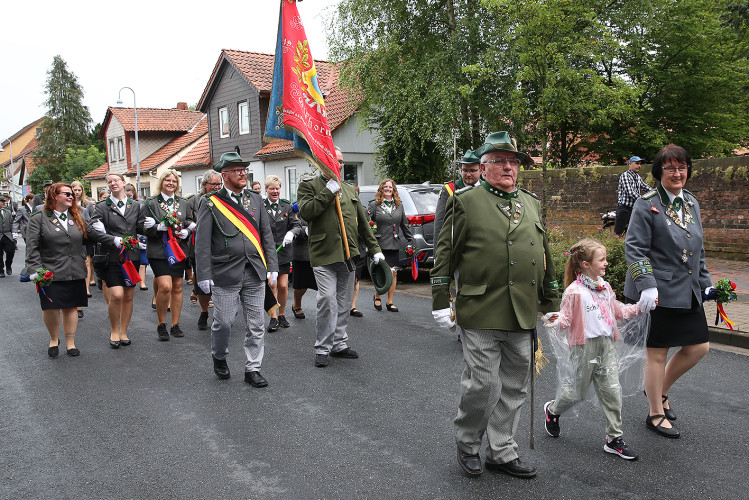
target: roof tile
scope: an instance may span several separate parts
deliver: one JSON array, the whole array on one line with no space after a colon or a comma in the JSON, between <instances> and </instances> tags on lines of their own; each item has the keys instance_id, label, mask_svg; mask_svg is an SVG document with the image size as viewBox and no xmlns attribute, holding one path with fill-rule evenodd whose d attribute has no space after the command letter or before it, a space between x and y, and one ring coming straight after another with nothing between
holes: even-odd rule
<instances>
[{"instance_id":1,"label":"roof tile","mask_svg":"<svg viewBox=\"0 0 749 500\"><path fill-rule=\"evenodd\" d=\"M140 166L141 172L151 170L156 168L183 149L206 135L208 131L208 124L204 114L200 113L204 118L188 133L174 139L140 162ZM130 174L137 172L137 165L134 165L125 173Z\"/></svg>"},{"instance_id":2,"label":"roof tile","mask_svg":"<svg viewBox=\"0 0 749 500\"><path fill-rule=\"evenodd\" d=\"M190 130L201 120L206 116L203 112L196 111L173 109L143 108L137 108L138 116L138 128L139 132L153 131L182 132L186 132ZM134 131L134 117L133 108L124 108L110 107L109 110L112 114L124 128L128 132Z\"/></svg>"},{"instance_id":3,"label":"roof tile","mask_svg":"<svg viewBox=\"0 0 749 500\"><path fill-rule=\"evenodd\" d=\"M198 142L194 147L177 162L174 164L174 168L205 165L207 167L211 165L209 146L209 139L206 133Z\"/></svg>"}]
</instances>

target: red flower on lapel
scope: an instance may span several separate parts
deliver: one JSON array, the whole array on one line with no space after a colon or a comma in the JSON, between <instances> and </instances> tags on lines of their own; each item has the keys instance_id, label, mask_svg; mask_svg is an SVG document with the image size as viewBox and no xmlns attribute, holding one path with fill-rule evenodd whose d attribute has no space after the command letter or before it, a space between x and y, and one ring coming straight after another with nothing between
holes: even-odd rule
<instances>
[{"instance_id":1,"label":"red flower on lapel","mask_svg":"<svg viewBox=\"0 0 749 500\"><path fill-rule=\"evenodd\" d=\"M651 212L655 213L659 213L659 211L655 206L651 206L650 211L651 209Z\"/></svg>"}]
</instances>

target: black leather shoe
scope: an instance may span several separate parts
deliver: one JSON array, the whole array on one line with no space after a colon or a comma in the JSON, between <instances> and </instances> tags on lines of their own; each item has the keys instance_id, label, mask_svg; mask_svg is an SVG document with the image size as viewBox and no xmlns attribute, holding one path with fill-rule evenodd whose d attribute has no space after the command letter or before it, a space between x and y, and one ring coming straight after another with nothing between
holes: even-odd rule
<instances>
[{"instance_id":1,"label":"black leather shoe","mask_svg":"<svg viewBox=\"0 0 749 500\"><path fill-rule=\"evenodd\" d=\"M48 356L52 358L54 358L58 356L59 352L59 346L51 346L53 347L48 347Z\"/></svg>"},{"instance_id":2,"label":"black leather shoe","mask_svg":"<svg viewBox=\"0 0 749 500\"><path fill-rule=\"evenodd\" d=\"M515 477L528 479L537 476L537 471L534 467L525 465L522 464L519 458L518 458L502 464L499 464L487 461L485 464L486 468L493 471L502 472Z\"/></svg>"},{"instance_id":3,"label":"black leather shoe","mask_svg":"<svg viewBox=\"0 0 749 500\"><path fill-rule=\"evenodd\" d=\"M662 426L663 421L667 419L665 415L661 414L655 415L649 415L646 419L646 425L648 428L665 437L672 438L680 438L680 433L675 427L667 428ZM657 423L653 423L653 419L657 419Z\"/></svg>"},{"instance_id":4,"label":"black leather shoe","mask_svg":"<svg viewBox=\"0 0 749 500\"><path fill-rule=\"evenodd\" d=\"M78 310L77 313L79 319L84 317L84 313L83 310Z\"/></svg>"},{"instance_id":5,"label":"black leather shoe","mask_svg":"<svg viewBox=\"0 0 749 500\"><path fill-rule=\"evenodd\" d=\"M118 341L114 341L110 340L109 343L110 347L113 349L118 349L120 346L120 342Z\"/></svg>"},{"instance_id":6,"label":"black leather shoe","mask_svg":"<svg viewBox=\"0 0 749 500\"><path fill-rule=\"evenodd\" d=\"M277 318L271 318L267 329L268 332L275 332L278 330L279 322Z\"/></svg>"},{"instance_id":7,"label":"black leather shoe","mask_svg":"<svg viewBox=\"0 0 749 500\"><path fill-rule=\"evenodd\" d=\"M2 278L6 277L4 272L0 269L0 278Z\"/></svg>"},{"instance_id":8,"label":"black leather shoe","mask_svg":"<svg viewBox=\"0 0 749 500\"><path fill-rule=\"evenodd\" d=\"M166 324L162 323L157 326L158 340L161 341L169 341L169 335L167 331Z\"/></svg>"},{"instance_id":9,"label":"black leather shoe","mask_svg":"<svg viewBox=\"0 0 749 500\"><path fill-rule=\"evenodd\" d=\"M457 456L459 464L468 476L472 477L476 477L481 475L483 471L482 469L480 456L477 454L470 454L463 452L459 449L457 451Z\"/></svg>"},{"instance_id":10,"label":"black leather shoe","mask_svg":"<svg viewBox=\"0 0 749 500\"><path fill-rule=\"evenodd\" d=\"M220 360L214 357L213 357L214 370L215 374L221 379L226 379L230 378L230 371L227 364L226 360Z\"/></svg>"},{"instance_id":11,"label":"black leather shoe","mask_svg":"<svg viewBox=\"0 0 749 500\"><path fill-rule=\"evenodd\" d=\"M120 340L119 343L120 346L128 346L132 343L130 339L126 339L128 340Z\"/></svg>"},{"instance_id":12,"label":"black leather shoe","mask_svg":"<svg viewBox=\"0 0 749 500\"><path fill-rule=\"evenodd\" d=\"M245 381L254 387L259 388L266 387L268 384L267 380L261 375L259 371L251 371L249 372L245 372Z\"/></svg>"},{"instance_id":13,"label":"black leather shoe","mask_svg":"<svg viewBox=\"0 0 749 500\"><path fill-rule=\"evenodd\" d=\"M66 353L67 355L72 357L79 356L80 354L80 352L78 348L70 348L72 349L67 349Z\"/></svg>"},{"instance_id":14,"label":"black leather shoe","mask_svg":"<svg viewBox=\"0 0 749 500\"><path fill-rule=\"evenodd\" d=\"M359 357L358 353L352 349L348 347L338 352L331 352L329 356L351 359L355 359Z\"/></svg>"},{"instance_id":15,"label":"black leather shoe","mask_svg":"<svg viewBox=\"0 0 749 500\"><path fill-rule=\"evenodd\" d=\"M184 337L184 334L180 328L178 323L174 325L172 325L171 330L171 335L179 338Z\"/></svg>"},{"instance_id":16,"label":"black leather shoe","mask_svg":"<svg viewBox=\"0 0 749 500\"><path fill-rule=\"evenodd\" d=\"M6 272L8 276L13 275L11 266L7 266L6 268Z\"/></svg>"},{"instance_id":17,"label":"black leather shoe","mask_svg":"<svg viewBox=\"0 0 749 500\"><path fill-rule=\"evenodd\" d=\"M290 327L290 323L287 320L284 315L279 315L278 319L278 323L280 327L284 328L288 328Z\"/></svg>"},{"instance_id":18,"label":"black leather shoe","mask_svg":"<svg viewBox=\"0 0 749 500\"><path fill-rule=\"evenodd\" d=\"M677 417L673 409L664 407L663 410L664 410L664 414L668 420L673 421L677 419ZM668 396L664 395L662 395L662 402L665 404L668 400Z\"/></svg>"},{"instance_id":19,"label":"black leather shoe","mask_svg":"<svg viewBox=\"0 0 749 500\"><path fill-rule=\"evenodd\" d=\"M197 323L199 330L205 330L209 327L207 325L208 319L208 313L206 312L201 312Z\"/></svg>"},{"instance_id":20,"label":"black leather shoe","mask_svg":"<svg viewBox=\"0 0 749 500\"><path fill-rule=\"evenodd\" d=\"M324 367L328 366L329 362L328 355L324 354L317 354L315 358L315 363L314 363L316 367Z\"/></svg>"}]
</instances>

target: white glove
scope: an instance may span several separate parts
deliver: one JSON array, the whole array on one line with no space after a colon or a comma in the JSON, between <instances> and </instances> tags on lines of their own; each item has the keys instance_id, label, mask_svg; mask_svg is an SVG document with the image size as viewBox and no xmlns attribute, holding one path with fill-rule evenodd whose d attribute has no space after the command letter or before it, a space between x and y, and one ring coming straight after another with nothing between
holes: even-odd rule
<instances>
[{"instance_id":1,"label":"white glove","mask_svg":"<svg viewBox=\"0 0 749 500\"><path fill-rule=\"evenodd\" d=\"M379 262L385 259L384 254L380 252L373 254L373 258L375 265L379 264Z\"/></svg>"},{"instance_id":2,"label":"white glove","mask_svg":"<svg viewBox=\"0 0 749 500\"><path fill-rule=\"evenodd\" d=\"M304 227L305 235L309 236L308 235L309 231L308 230L308 226L306 226Z\"/></svg>"},{"instance_id":3,"label":"white glove","mask_svg":"<svg viewBox=\"0 0 749 500\"><path fill-rule=\"evenodd\" d=\"M558 322L559 320L559 312L549 312L542 316L542 321L545 327L546 326L552 326Z\"/></svg>"},{"instance_id":4,"label":"white glove","mask_svg":"<svg viewBox=\"0 0 749 500\"><path fill-rule=\"evenodd\" d=\"M438 326L445 328L453 328L455 325L455 321L451 319L452 311L449 307L448 308L437 310L432 311L433 316Z\"/></svg>"},{"instance_id":5,"label":"white glove","mask_svg":"<svg viewBox=\"0 0 749 500\"><path fill-rule=\"evenodd\" d=\"M184 228L177 232L177 236L181 239L186 239L189 235L189 230L185 228Z\"/></svg>"},{"instance_id":6,"label":"white glove","mask_svg":"<svg viewBox=\"0 0 749 500\"><path fill-rule=\"evenodd\" d=\"M156 223L155 219L151 217L145 217L144 222L144 226L145 228L149 228L153 227Z\"/></svg>"},{"instance_id":7,"label":"white glove","mask_svg":"<svg viewBox=\"0 0 749 500\"><path fill-rule=\"evenodd\" d=\"M13 240L17 240L19 235L17 234L19 233L12 233L12 238Z\"/></svg>"},{"instance_id":8,"label":"white glove","mask_svg":"<svg viewBox=\"0 0 749 500\"><path fill-rule=\"evenodd\" d=\"M204 280L198 281L198 287L202 290L207 294L211 294L211 288L214 284L213 279L208 279L210 280Z\"/></svg>"},{"instance_id":9,"label":"white glove","mask_svg":"<svg viewBox=\"0 0 749 500\"><path fill-rule=\"evenodd\" d=\"M191 222L189 226L186 228L190 231L194 231L196 227L196 223L195 222Z\"/></svg>"},{"instance_id":10,"label":"white glove","mask_svg":"<svg viewBox=\"0 0 749 500\"><path fill-rule=\"evenodd\" d=\"M334 179L329 179L326 184L326 188L330 190L333 194L337 193L340 189L340 184Z\"/></svg>"},{"instance_id":11,"label":"white glove","mask_svg":"<svg viewBox=\"0 0 749 500\"><path fill-rule=\"evenodd\" d=\"M140 242L140 240L138 245L140 250L146 250L147 248L147 247L146 243Z\"/></svg>"},{"instance_id":12,"label":"white glove","mask_svg":"<svg viewBox=\"0 0 749 500\"><path fill-rule=\"evenodd\" d=\"M114 239L114 244L116 247L120 247L122 243L122 238L118 236L115 236Z\"/></svg>"},{"instance_id":13,"label":"white glove","mask_svg":"<svg viewBox=\"0 0 749 500\"><path fill-rule=\"evenodd\" d=\"M294 234L290 231L288 231L285 235L282 244L283 247L286 247L287 245L291 244L294 238Z\"/></svg>"},{"instance_id":14,"label":"white glove","mask_svg":"<svg viewBox=\"0 0 749 500\"><path fill-rule=\"evenodd\" d=\"M160 231L165 232L168 230L167 226L160 222L157 226L157 231Z\"/></svg>"},{"instance_id":15,"label":"white glove","mask_svg":"<svg viewBox=\"0 0 749 500\"><path fill-rule=\"evenodd\" d=\"M106 231L102 221L101 220L97 220L93 223L92 224L92 228L97 231L100 232L105 233Z\"/></svg>"},{"instance_id":16,"label":"white glove","mask_svg":"<svg viewBox=\"0 0 749 500\"><path fill-rule=\"evenodd\" d=\"M642 291L638 304L639 308L641 312L648 312L656 308L656 302L658 298L658 292L657 287L652 287L646 289Z\"/></svg>"},{"instance_id":17,"label":"white glove","mask_svg":"<svg viewBox=\"0 0 749 500\"><path fill-rule=\"evenodd\" d=\"M30 275L29 276L29 280L33 282L33 281L37 276L38 278L38 273L34 273Z\"/></svg>"},{"instance_id":18,"label":"white glove","mask_svg":"<svg viewBox=\"0 0 749 500\"><path fill-rule=\"evenodd\" d=\"M268 272L267 275L267 279L270 286L271 286L275 285L277 280L278 274L278 272Z\"/></svg>"}]
</instances>

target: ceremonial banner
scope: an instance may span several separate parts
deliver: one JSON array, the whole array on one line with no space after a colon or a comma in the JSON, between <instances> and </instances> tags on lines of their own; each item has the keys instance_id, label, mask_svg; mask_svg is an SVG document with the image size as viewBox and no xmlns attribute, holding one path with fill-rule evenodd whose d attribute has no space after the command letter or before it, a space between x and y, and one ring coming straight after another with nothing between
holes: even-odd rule
<instances>
[{"instance_id":1,"label":"ceremonial banner","mask_svg":"<svg viewBox=\"0 0 749 500\"><path fill-rule=\"evenodd\" d=\"M316 69L303 24L299 15L295 0L281 0L281 3L272 89L265 138L268 142L273 138L291 140L296 152L310 161L329 177L341 180L339 165L337 161L323 96L319 86Z\"/></svg>"}]
</instances>

